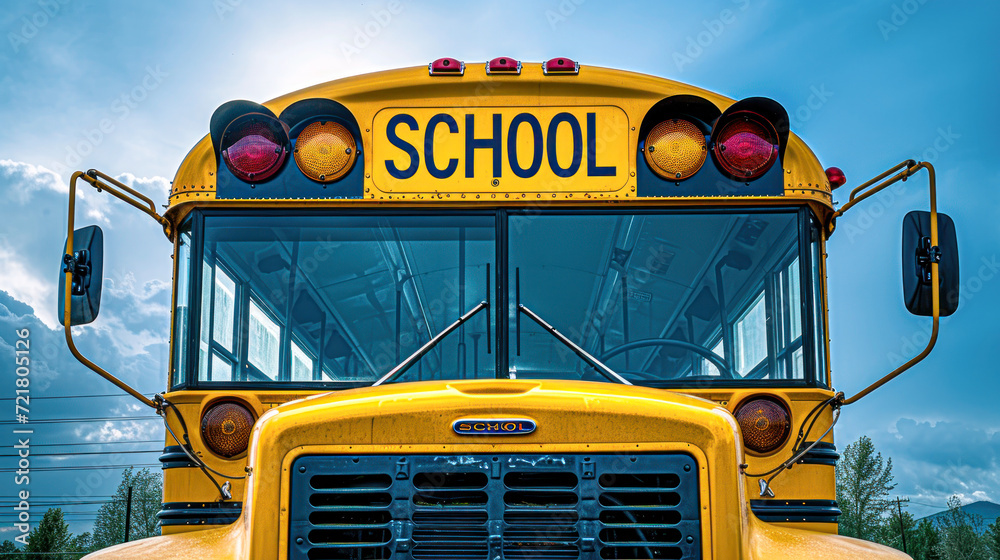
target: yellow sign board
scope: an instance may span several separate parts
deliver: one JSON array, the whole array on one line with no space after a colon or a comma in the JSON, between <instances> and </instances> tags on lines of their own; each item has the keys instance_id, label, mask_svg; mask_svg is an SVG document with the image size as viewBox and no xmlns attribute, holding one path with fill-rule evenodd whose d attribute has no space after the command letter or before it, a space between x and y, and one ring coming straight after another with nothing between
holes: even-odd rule
<instances>
[{"instance_id":1,"label":"yellow sign board","mask_svg":"<svg viewBox=\"0 0 1000 560\"><path fill-rule=\"evenodd\" d=\"M626 112L615 106L581 107L386 108L376 114L373 125L372 175L375 186L384 192L408 193L417 192L508 192L533 193L564 191L608 192L618 190L625 186L630 171L629 124Z\"/></svg>"}]
</instances>

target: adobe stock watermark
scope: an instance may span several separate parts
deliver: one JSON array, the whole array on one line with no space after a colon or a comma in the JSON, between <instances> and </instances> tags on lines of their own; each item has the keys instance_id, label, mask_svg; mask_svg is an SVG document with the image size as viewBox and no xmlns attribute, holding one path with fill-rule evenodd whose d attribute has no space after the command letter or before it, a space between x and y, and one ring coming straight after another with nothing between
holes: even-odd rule
<instances>
[{"instance_id":1,"label":"adobe stock watermark","mask_svg":"<svg viewBox=\"0 0 1000 560\"><path fill-rule=\"evenodd\" d=\"M906 182L898 182L880 192L849 212L855 216L852 222L842 225L849 243L853 244L861 235L869 230L893 206L904 196L912 179ZM920 155L922 161L933 163L944 153L948 151L961 138L960 134L956 133L949 127L938 127L936 137L931 143Z\"/></svg>"},{"instance_id":2,"label":"adobe stock watermark","mask_svg":"<svg viewBox=\"0 0 1000 560\"><path fill-rule=\"evenodd\" d=\"M821 84L818 86L810 86L810 93L805 102L797 107L789 113L789 120L792 128L798 130L802 128L805 123L812 119L814 115L824 107L830 98L834 96L834 93L828 90L825 84Z\"/></svg>"},{"instance_id":3,"label":"adobe stock watermark","mask_svg":"<svg viewBox=\"0 0 1000 560\"><path fill-rule=\"evenodd\" d=\"M358 55L371 44L373 40L381 34L390 25L394 18L403 12L406 7L398 0L390 0L384 7L370 12L370 18L364 24L355 26L352 42L341 42L340 47L341 52L347 62L351 63L353 57Z\"/></svg>"},{"instance_id":4,"label":"adobe stock watermark","mask_svg":"<svg viewBox=\"0 0 1000 560\"><path fill-rule=\"evenodd\" d=\"M37 0L36 4L39 9L30 14L23 17L15 23L16 31L8 31L8 40L15 54L19 52L22 46L26 45L39 34L40 30L47 26L53 19L62 13L65 5L69 4L71 0Z\"/></svg>"},{"instance_id":5,"label":"adobe stock watermark","mask_svg":"<svg viewBox=\"0 0 1000 560\"><path fill-rule=\"evenodd\" d=\"M967 306L973 300L1000 274L1000 261L997 254L993 254L988 257L981 257L975 275L961 282L959 290L959 306ZM925 322L924 326L911 334L900 338L900 346L898 350L887 353L886 357L891 367L895 368L902 364L923 349L929 340L933 326L931 322ZM941 297L949 297L943 293Z\"/></svg>"},{"instance_id":6,"label":"adobe stock watermark","mask_svg":"<svg viewBox=\"0 0 1000 560\"><path fill-rule=\"evenodd\" d=\"M133 88L111 101L109 105L109 111L118 119L106 118L101 119L95 127L80 132L81 139L74 144L65 146L65 156L62 163L53 162L53 170L61 174L80 165L85 157L89 156L106 138L116 130L117 124L127 119L138 106L149 97L150 93L158 88L169 75L158 66L146 66L146 73Z\"/></svg>"},{"instance_id":7,"label":"adobe stock watermark","mask_svg":"<svg viewBox=\"0 0 1000 560\"><path fill-rule=\"evenodd\" d=\"M561 0L555 7L555 9L547 9L544 14L547 21L554 31L558 25L566 22L571 16L575 14L579 6L585 3L587 0Z\"/></svg>"},{"instance_id":8,"label":"adobe stock watermark","mask_svg":"<svg viewBox=\"0 0 1000 560\"><path fill-rule=\"evenodd\" d=\"M899 31L902 26L909 22L911 17L917 13L923 5L930 0L905 0L900 3L894 3L891 8L891 12L888 19L878 19L877 24L879 30L883 37L884 41L889 41L891 34Z\"/></svg>"},{"instance_id":9,"label":"adobe stock watermark","mask_svg":"<svg viewBox=\"0 0 1000 560\"><path fill-rule=\"evenodd\" d=\"M750 0L732 0L738 10L726 8L721 11L716 18L702 21L703 30L686 37L686 44L684 48L673 53L672 58L678 71L683 71L685 67L693 63L704 54L705 50L712 46L727 28L739 21L738 14L748 9L750 5Z\"/></svg>"},{"instance_id":10,"label":"adobe stock watermark","mask_svg":"<svg viewBox=\"0 0 1000 560\"><path fill-rule=\"evenodd\" d=\"M220 21L224 21L229 14L235 11L238 7L242 5L244 0L214 0L213 7Z\"/></svg>"}]
</instances>

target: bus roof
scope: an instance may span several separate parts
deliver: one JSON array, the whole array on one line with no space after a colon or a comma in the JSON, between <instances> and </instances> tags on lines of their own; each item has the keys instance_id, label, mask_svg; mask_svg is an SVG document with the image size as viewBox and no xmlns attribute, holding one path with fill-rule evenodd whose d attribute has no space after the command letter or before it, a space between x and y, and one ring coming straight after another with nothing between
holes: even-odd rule
<instances>
[{"instance_id":1,"label":"bus roof","mask_svg":"<svg viewBox=\"0 0 1000 560\"><path fill-rule=\"evenodd\" d=\"M344 118L356 120L357 147L356 194L335 195L336 183L307 192L294 185L303 177L293 169L285 169L289 178L225 189L237 184L220 156L221 128L207 135L187 154L172 183L168 214L177 219L188 207L204 205L302 204L334 206L365 204L420 205L484 205L531 204L541 200L556 204L587 204L603 202L632 205L693 204L780 205L808 203L821 218L832 210L831 185L815 154L795 135L787 131L787 114L773 101L754 98L740 102L703 89L672 80L621 70L584 66L576 73L545 73L540 63L523 63L516 72L488 72L485 63L469 63L461 74L435 75L425 66L383 71L335 80L293 92L262 104L237 101L236 106L277 117L293 135L304 111L323 102L342 108ZM784 118L780 163L760 181L770 176L771 189L752 188L749 181L715 179L718 189L692 188L696 181L659 181L663 186L642 188L656 181L640 155L655 112L686 110L709 124L746 103L752 108L766 102L778 107ZM413 159L435 168L406 175L398 170ZM212 122L236 111L232 103L221 106ZM549 164L542 165L540 141L548 141ZM490 146L491 115L495 135L514 134ZM437 178L450 169L452 174L440 180L429 180L428 170ZM457 166L462 156L468 157L463 170ZM290 154L283 166L295 167ZM470 128L462 141L463 125Z\"/></svg>"}]
</instances>

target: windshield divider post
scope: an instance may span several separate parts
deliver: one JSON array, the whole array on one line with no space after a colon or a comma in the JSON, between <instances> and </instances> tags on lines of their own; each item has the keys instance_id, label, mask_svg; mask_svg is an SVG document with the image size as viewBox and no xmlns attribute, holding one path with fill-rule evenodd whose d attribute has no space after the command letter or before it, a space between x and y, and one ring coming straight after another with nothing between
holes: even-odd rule
<instances>
[{"instance_id":1,"label":"windshield divider post","mask_svg":"<svg viewBox=\"0 0 1000 560\"><path fill-rule=\"evenodd\" d=\"M516 356L521 356L521 331L520 312L518 312L515 317L516 345ZM519 267L515 267L515 298L516 306L519 311L523 307L521 304L519 274Z\"/></svg>"},{"instance_id":2,"label":"windshield divider post","mask_svg":"<svg viewBox=\"0 0 1000 560\"><path fill-rule=\"evenodd\" d=\"M487 305L490 305L492 300L491 291L491 263L487 262L486 265L486 299ZM486 334L487 354L492 354L492 345L491 341L492 337L491 328L491 321L489 316L487 314L486 321Z\"/></svg>"},{"instance_id":3,"label":"windshield divider post","mask_svg":"<svg viewBox=\"0 0 1000 560\"><path fill-rule=\"evenodd\" d=\"M546 331L569 348L592 367L610 381L627 385L633 384L566 337L552 326L546 322L539 316L522 304L517 303L518 316L523 313L533 320Z\"/></svg>"}]
</instances>

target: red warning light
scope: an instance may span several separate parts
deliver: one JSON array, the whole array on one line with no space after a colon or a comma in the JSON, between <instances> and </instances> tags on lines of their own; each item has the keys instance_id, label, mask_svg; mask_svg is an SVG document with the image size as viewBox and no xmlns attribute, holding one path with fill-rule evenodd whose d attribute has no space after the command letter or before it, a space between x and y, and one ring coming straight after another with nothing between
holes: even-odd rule
<instances>
[{"instance_id":1,"label":"red warning light","mask_svg":"<svg viewBox=\"0 0 1000 560\"><path fill-rule=\"evenodd\" d=\"M840 168L836 167L828 167L825 171L827 177L830 183L832 190L844 185L846 182L846 176Z\"/></svg>"}]
</instances>

